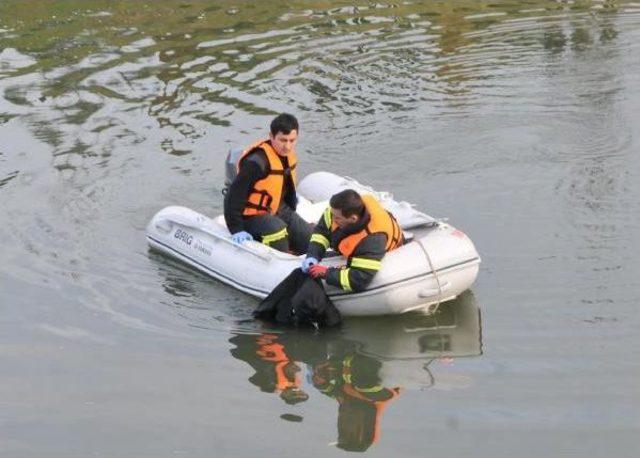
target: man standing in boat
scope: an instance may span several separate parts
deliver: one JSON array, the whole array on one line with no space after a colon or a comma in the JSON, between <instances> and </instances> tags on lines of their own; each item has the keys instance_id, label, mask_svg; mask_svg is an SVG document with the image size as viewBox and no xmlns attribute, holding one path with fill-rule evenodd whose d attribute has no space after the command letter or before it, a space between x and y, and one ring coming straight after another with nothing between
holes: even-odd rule
<instances>
[{"instance_id":1,"label":"man standing in boat","mask_svg":"<svg viewBox=\"0 0 640 458\"><path fill-rule=\"evenodd\" d=\"M282 252L306 253L311 233L309 226L295 211L297 205L296 188L296 171L297 159L295 150L299 129L298 120L292 114L282 113L271 121L269 139L257 141L244 150L237 164L237 175L229 188L224 201L224 214L226 223L234 242L239 243L255 239Z\"/></svg>"},{"instance_id":2,"label":"man standing in boat","mask_svg":"<svg viewBox=\"0 0 640 458\"><path fill-rule=\"evenodd\" d=\"M396 220L373 196L367 195L361 196L353 189L346 189L332 196L330 200L330 205L323 213L311 237L307 255L302 264L302 270L315 278L324 278L328 284L338 287L347 292L357 292L366 288L381 267L381 261L386 253L404 244L404 236ZM329 246L347 258L347 265L340 268L327 267L319 264Z\"/></svg>"}]
</instances>

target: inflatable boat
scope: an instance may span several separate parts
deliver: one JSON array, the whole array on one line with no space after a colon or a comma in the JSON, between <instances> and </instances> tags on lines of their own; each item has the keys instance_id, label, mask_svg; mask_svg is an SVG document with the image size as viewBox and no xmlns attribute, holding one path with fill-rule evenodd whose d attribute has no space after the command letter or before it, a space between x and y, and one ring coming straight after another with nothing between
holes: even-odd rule
<instances>
[{"instance_id":1,"label":"inflatable boat","mask_svg":"<svg viewBox=\"0 0 640 458\"><path fill-rule=\"evenodd\" d=\"M480 257L468 236L445 221L435 219L417 210L409 203L396 201L390 193L376 191L348 177L343 177L326 172L316 172L305 177L297 187L299 197L298 212L307 222L317 223L332 195L344 189L353 189L362 194L372 194L394 215L405 232L408 243L386 254L382 262L382 267L366 290L356 293L347 293L325 284L329 297L344 316L400 314L412 311L433 312L440 303L453 299L471 286L477 277L480 261ZM293 270L299 267L303 257L277 251L254 240L240 245L233 242L222 215L211 218L185 207L171 206L160 210L148 224L146 234L149 247L186 263L202 272L257 298L264 298ZM323 264L336 267L346 264L346 259L338 255L325 258Z\"/></svg>"}]
</instances>

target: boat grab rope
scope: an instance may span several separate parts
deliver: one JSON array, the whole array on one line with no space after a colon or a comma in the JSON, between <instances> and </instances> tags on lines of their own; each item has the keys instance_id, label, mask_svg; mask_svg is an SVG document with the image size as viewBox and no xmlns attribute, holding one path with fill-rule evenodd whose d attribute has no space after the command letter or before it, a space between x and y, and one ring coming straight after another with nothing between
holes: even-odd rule
<instances>
[{"instance_id":1,"label":"boat grab rope","mask_svg":"<svg viewBox=\"0 0 640 458\"><path fill-rule=\"evenodd\" d=\"M437 272L434 266L428 251L424 245L423 240L417 240L418 244L424 253L429 265L429 267L433 273L437 284L438 290L438 298L435 306L432 311L434 313L437 311L442 300L442 288L440 280Z\"/></svg>"},{"instance_id":2,"label":"boat grab rope","mask_svg":"<svg viewBox=\"0 0 640 458\"><path fill-rule=\"evenodd\" d=\"M435 378L430 369L429 366L434 360L435 359L431 359L423 365L423 370L426 371L429 377L429 381L427 385L425 386L420 387L421 392L422 391L431 387L435 385Z\"/></svg>"}]
</instances>

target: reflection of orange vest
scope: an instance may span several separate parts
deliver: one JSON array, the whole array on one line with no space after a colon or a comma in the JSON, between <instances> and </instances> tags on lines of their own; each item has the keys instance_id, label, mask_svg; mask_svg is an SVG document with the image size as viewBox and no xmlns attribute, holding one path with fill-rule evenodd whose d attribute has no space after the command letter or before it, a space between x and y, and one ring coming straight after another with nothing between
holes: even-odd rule
<instances>
[{"instance_id":1,"label":"reflection of orange vest","mask_svg":"<svg viewBox=\"0 0 640 458\"><path fill-rule=\"evenodd\" d=\"M366 396L366 393L370 392L369 390L359 389L350 384L345 384L342 388L344 394L352 398L361 400L371 405L375 408L375 413L373 429L373 436L370 443L374 443L378 441L380 434L381 417L385 407L399 396L401 392L401 388L398 387L394 388L377 387L376 393L383 392L389 396L388 398L381 400L374 400Z\"/></svg>"},{"instance_id":2,"label":"reflection of orange vest","mask_svg":"<svg viewBox=\"0 0 640 458\"><path fill-rule=\"evenodd\" d=\"M371 406L375 409L375 415L373 419L373 435L370 443L374 443L378 440L380 433L381 416L386 406L400 395L401 391L400 387L390 388L386 388L380 385L369 387L358 387L353 384L352 375L352 368L353 356L348 356L343 360L342 375L344 383L342 387L342 392L346 396L341 403L347 401L348 398L354 399L362 401ZM361 424L361 432L370 431L365 424Z\"/></svg>"},{"instance_id":3,"label":"reflection of orange vest","mask_svg":"<svg viewBox=\"0 0 640 458\"><path fill-rule=\"evenodd\" d=\"M370 215L370 220L366 227L359 232L344 237L338 244L338 251L344 256L349 258L362 240L370 234L383 233L387 236L387 239L385 248L386 252L390 251L398 247L402 244L403 238L402 232L397 222L393 216L381 206L375 198L369 195L364 195L362 198L366 209ZM331 228L333 232L339 228L334 221Z\"/></svg>"},{"instance_id":4,"label":"reflection of orange vest","mask_svg":"<svg viewBox=\"0 0 640 458\"><path fill-rule=\"evenodd\" d=\"M294 151L287 155L289 167L285 169L279 156L268 140L261 140L254 143L244 151L238 161L237 169L239 173L243 159L259 147L264 150L269 163L269 168L268 175L264 178L254 183L254 187L250 192L245 207L243 211L243 215L249 216L261 214L275 214L279 208L283 193L285 181L285 173L290 173L294 187L297 181L295 169L297 162L297 158Z\"/></svg>"},{"instance_id":5,"label":"reflection of orange vest","mask_svg":"<svg viewBox=\"0 0 640 458\"><path fill-rule=\"evenodd\" d=\"M301 384L301 378L298 370L293 376L287 376L286 367L290 364L296 364L287 356L283 345L277 342L277 336L272 334L263 334L256 339L258 346L256 353L262 360L275 363L274 369L276 376L276 388L281 391L290 388L299 388Z\"/></svg>"}]
</instances>

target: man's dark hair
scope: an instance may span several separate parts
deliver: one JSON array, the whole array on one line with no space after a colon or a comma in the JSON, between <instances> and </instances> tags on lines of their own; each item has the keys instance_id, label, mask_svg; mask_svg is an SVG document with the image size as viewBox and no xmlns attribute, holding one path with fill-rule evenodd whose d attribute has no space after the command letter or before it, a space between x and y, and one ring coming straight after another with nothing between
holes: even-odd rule
<instances>
[{"instance_id":1,"label":"man's dark hair","mask_svg":"<svg viewBox=\"0 0 640 458\"><path fill-rule=\"evenodd\" d=\"M346 189L332 196L329 203L332 208L340 210L343 216L348 218L353 215L357 215L359 217L363 214L364 208L364 204L360 195L354 190L350 189Z\"/></svg>"},{"instance_id":2,"label":"man's dark hair","mask_svg":"<svg viewBox=\"0 0 640 458\"><path fill-rule=\"evenodd\" d=\"M273 136L275 136L280 132L286 135L288 135L291 131L295 130L299 132L299 125L297 119L293 115L286 113L282 113L272 120L270 127L270 131Z\"/></svg>"}]
</instances>

